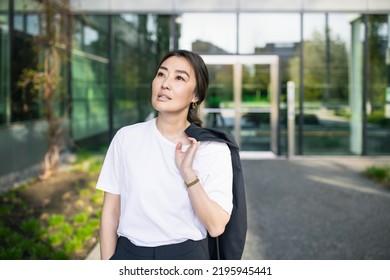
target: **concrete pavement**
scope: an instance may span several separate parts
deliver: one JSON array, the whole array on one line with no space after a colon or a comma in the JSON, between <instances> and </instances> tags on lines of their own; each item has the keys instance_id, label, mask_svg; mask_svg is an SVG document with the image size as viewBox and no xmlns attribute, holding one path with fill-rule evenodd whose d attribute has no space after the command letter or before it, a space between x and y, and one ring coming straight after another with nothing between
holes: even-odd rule
<instances>
[{"instance_id":1,"label":"concrete pavement","mask_svg":"<svg viewBox=\"0 0 390 280\"><path fill-rule=\"evenodd\" d=\"M390 259L390 190L363 177L361 173L367 166L376 165L390 165L390 157L296 157L289 160L283 159L243 160L247 196L248 212L248 233L246 247L242 259L272 260L285 259L294 259L298 260L311 259L353 260L364 259ZM97 245L87 258L91 260L99 259L99 248Z\"/></svg>"}]
</instances>

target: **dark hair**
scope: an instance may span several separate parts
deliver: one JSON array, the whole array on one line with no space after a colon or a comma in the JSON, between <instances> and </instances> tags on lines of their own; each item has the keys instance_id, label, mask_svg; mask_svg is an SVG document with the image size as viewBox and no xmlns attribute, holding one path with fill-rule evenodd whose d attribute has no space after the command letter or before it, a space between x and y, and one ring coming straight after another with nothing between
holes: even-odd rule
<instances>
[{"instance_id":1,"label":"dark hair","mask_svg":"<svg viewBox=\"0 0 390 280\"><path fill-rule=\"evenodd\" d=\"M202 126L202 122L198 114L198 110L201 103L205 99L209 83L209 77L208 70L202 58L197 54L193 52L185 50L174 50L169 52L163 57L158 66L157 69L159 69L163 62L169 58L173 56L182 57L186 59L194 70L196 80L196 84L195 93L198 98L198 100L195 107L189 106L189 112L188 110L187 120L191 123L193 123L199 126Z\"/></svg>"}]
</instances>

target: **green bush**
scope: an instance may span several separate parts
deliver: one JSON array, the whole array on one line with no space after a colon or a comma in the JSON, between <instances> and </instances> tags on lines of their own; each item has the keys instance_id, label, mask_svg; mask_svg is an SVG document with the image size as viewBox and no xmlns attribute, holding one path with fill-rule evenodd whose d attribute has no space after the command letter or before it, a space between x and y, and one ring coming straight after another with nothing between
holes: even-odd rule
<instances>
[{"instance_id":1,"label":"green bush","mask_svg":"<svg viewBox=\"0 0 390 280\"><path fill-rule=\"evenodd\" d=\"M390 166L384 165L386 166L374 166L367 167L363 173L365 176L375 181L383 184L387 186L390 186Z\"/></svg>"},{"instance_id":2,"label":"green bush","mask_svg":"<svg viewBox=\"0 0 390 280\"><path fill-rule=\"evenodd\" d=\"M22 232L23 232L30 235L35 236L35 235L39 236L41 229L40 223L38 219L32 219L24 221L21 225L21 228Z\"/></svg>"},{"instance_id":3,"label":"green bush","mask_svg":"<svg viewBox=\"0 0 390 280\"><path fill-rule=\"evenodd\" d=\"M53 214L50 218L48 223L49 225L49 226L53 227L57 227L61 225L65 222L65 217L62 215Z\"/></svg>"},{"instance_id":4,"label":"green bush","mask_svg":"<svg viewBox=\"0 0 390 280\"><path fill-rule=\"evenodd\" d=\"M87 222L89 217L88 213L83 212L83 213L76 214L73 218L73 222L76 224L82 224Z\"/></svg>"},{"instance_id":5,"label":"green bush","mask_svg":"<svg viewBox=\"0 0 390 280\"><path fill-rule=\"evenodd\" d=\"M390 119L385 117L384 110L376 110L371 113L371 114L367 116L367 121L370 123L377 124L382 126L386 126L390 125Z\"/></svg>"},{"instance_id":6,"label":"green bush","mask_svg":"<svg viewBox=\"0 0 390 280\"><path fill-rule=\"evenodd\" d=\"M93 163L85 164L85 168L77 171L81 179L77 179L62 196L62 201L58 206L65 201L70 207L71 214L64 215L64 207L45 208L45 205L32 205L33 201L27 196L23 195L23 191L29 191L30 185L38 181L32 180L24 185L0 195L0 259L7 260L33 260L40 259L61 260L85 258L91 245L96 244L101 213L102 199L102 192L95 189L97 171L103 160L94 158L87 152L83 152L77 163L83 165L83 159ZM77 202L84 207L78 208L73 206Z\"/></svg>"}]
</instances>

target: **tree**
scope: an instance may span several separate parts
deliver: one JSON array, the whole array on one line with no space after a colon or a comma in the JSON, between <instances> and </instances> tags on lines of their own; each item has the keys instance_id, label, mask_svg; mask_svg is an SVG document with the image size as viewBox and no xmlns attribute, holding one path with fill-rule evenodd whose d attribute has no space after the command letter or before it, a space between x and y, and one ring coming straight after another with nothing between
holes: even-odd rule
<instances>
[{"instance_id":1,"label":"tree","mask_svg":"<svg viewBox=\"0 0 390 280\"><path fill-rule=\"evenodd\" d=\"M367 38L368 44L368 67L369 71L367 76L369 90L368 99L371 104L382 109L385 102L385 93L387 84L386 69L386 65L387 35L383 30L386 30L387 20L387 15L368 15L368 34Z\"/></svg>"},{"instance_id":2,"label":"tree","mask_svg":"<svg viewBox=\"0 0 390 280\"><path fill-rule=\"evenodd\" d=\"M314 32L311 39L304 42L304 79L303 83L305 95L305 101L317 101L322 100L325 104L330 103L334 100L347 100L348 96L348 56L345 43L339 37L332 34L331 30L328 30L329 50L326 49L326 35L320 32ZM294 82L299 86L299 57L295 57L290 60L289 67L289 75Z\"/></svg>"},{"instance_id":3,"label":"tree","mask_svg":"<svg viewBox=\"0 0 390 280\"><path fill-rule=\"evenodd\" d=\"M66 109L61 111L56 108L56 102L61 96L62 87L58 87L64 80L61 71L63 66L66 61L66 57L70 48L70 40L68 31L70 26L69 21L69 0L60 2L55 0L37 0L42 8L42 24L43 28L42 32L33 38L36 52L40 57L40 63L37 69L27 68L23 70L18 83L18 87L22 88L22 92L29 94L38 94L43 104L44 117L48 125L47 138L48 136L48 148L43 161L40 178L45 179L49 177L58 169L60 162L60 152L64 145L64 141L63 120L66 119Z\"/></svg>"}]
</instances>

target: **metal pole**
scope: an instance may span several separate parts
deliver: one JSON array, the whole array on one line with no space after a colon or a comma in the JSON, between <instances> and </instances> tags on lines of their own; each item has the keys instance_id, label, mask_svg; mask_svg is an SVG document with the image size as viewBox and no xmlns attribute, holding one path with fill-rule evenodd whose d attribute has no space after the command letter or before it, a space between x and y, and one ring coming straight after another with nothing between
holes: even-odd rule
<instances>
[{"instance_id":1,"label":"metal pole","mask_svg":"<svg viewBox=\"0 0 390 280\"><path fill-rule=\"evenodd\" d=\"M108 123L109 129L108 133L109 138L109 142L111 141L114 135L114 116L113 118L114 111L113 98L114 100L113 93L113 63L114 57L113 53L114 43L114 34L112 25L113 17L114 16L110 15L108 17L108 34L109 42L108 49L109 47L108 55L109 59L108 68L108 110L109 116Z\"/></svg>"},{"instance_id":2,"label":"metal pole","mask_svg":"<svg viewBox=\"0 0 390 280\"><path fill-rule=\"evenodd\" d=\"M386 58L387 80L387 84L386 88L385 99L386 104L385 105L385 118L386 118L390 119L390 32L388 32L388 36L387 41L388 41L387 45ZM390 26L390 15L388 15L388 26Z\"/></svg>"},{"instance_id":3,"label":"metal pole","mask_svg":"<svg viewBox=\"0 0 390 280\"><path fill-rule=\"evenodd\" d=\"M295 152L295 83L291 81L290 81L288 82L287 83L287 98L288 112L287 116L288 132L288 158L291 158L290 159L294 156Z\"/></svg>"},{"instance_id":4,"label":"metal pole","mask_svg":"<svg viewBox=\"0 0 390 280\"><path fill-rule=\"evenodd\" d=\"M8 79L7 96L6 123L7 124L11 123L12 119L12 111L11 107L12 101L12 93L14 90L13 85L14 87L14 83L13 78L14 80L13 69L14 71L12 62L15 51L14 50L14 33L15 35L14 28L14 0L9 0L8 5L9 3L8 12L8 17L9 37L9 41L8 45L9 49L9 56L7 59L9 72Z\"/></svg>"},{"instance_id":5,"label":"metal pole","mask_svg":"<svg viewBox=\"0 0 390 280\"><path fill-rule=\"evenodd\" d=\"M323 102L325 102L325 105L330 102L330 83L331 85L330 72L331 71L330 62L331 57L330 50L330 32L328 18L329 17L328 13L325 13L325 76L325 80L324 93Z\"/></svg>"},{"instance_id":6,"label":"metal pole","mask_svg":"<svg viewBox=\"0 0 390 280\"><path fill-rule=\"evenodd\" d=\"M299 134L298 151L298 155L303 155L303 141L304 143L303 132L304 122L303 118L304 110L303 106L304 100L304 46L304 33L303 35L304 29L303 30L304 21L304 17L302 12L301 15L301 31L300 29L301 36L300 40L301 44L300 51L300 62L299 83L299 126L298 130Z\"/></svg>"},{"instance_id":7,"label":"metal pole","mask_svg":"<svg viewBox=\"0 0 390 280\"><path fill-rule=\"evenodd\" d=\"M367 101L369 100L368 91L368 86L370 81L369 68L368 53L369 51L368 46L369 34L368 30L369 26L368 19L368 15L363 15L364 32L363 51L363 86L363 93L362 112L363 116L362 121L363 121L362 128L363 128L362 133L362 155L367 155Z\"/></svg>"}]
</instances>

